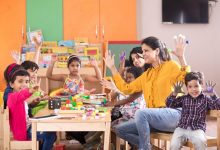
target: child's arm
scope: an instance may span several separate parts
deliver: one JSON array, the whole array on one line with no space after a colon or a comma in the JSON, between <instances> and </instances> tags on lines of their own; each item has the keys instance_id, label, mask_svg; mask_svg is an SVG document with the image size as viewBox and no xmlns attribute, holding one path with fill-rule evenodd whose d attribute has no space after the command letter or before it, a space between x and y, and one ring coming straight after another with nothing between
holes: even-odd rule
<instances>
[{"instance_id":1,"label":"child's arm","mask_svg":"<svg viewBox=\"0 0 220 150\"><path fill-rule=\"evenodd\" d=\"M175 108L182 107L183 96L182 98L182 96L177 98L176 99L175 93L173 96L173 92L167 99L166 102L166 106L171 108Z\"/></svg>"},{"instance_id":2,"label":"child's arm","mask_svg":"<svg viewBox=\"0 0 220 150\"><path fill-rule=\"evenodd\" d=\"M114 105L115 106L125 105L126 104L132 102L136 99L141 96L142 92L136 92L138 93L134 93L130 95L129 96L129 97L125 99L117 101Z\"/></svg>"},{"instance_id":3,"label":"child's arm","mask_svg":"<svg viewBox=\"0 0 220 150\"><path fill-rule=\"evenodd\" d=\"M48 68L46 73L46 77L51 80L60 81L64 82L66 77L64 76L66 75L54 75L52 74L54 66L55 63L57 59L56 55L53 55L52 58L51 63Z\"/></svg>"},{"instance_id":4,"label":"child's arm","mask_svg":"<svg viewBox=\"0 0 220 150\"><path fill-rule=\"evenodd\" d=\"M126 54L124 50L123 53L122 51L120 55L119 56L120 63L119 66L119 72L123 78L124 76L125 68L125 64Z\"/></svg>"},{"instance_id":5,"label":"child's arm","mask_svg":"<svg viewBox=\"0 0 220 150\"><path fill-rule=\"evenodd\" d=\"M33 96L26 99L25 101L33 107L40 103L40 101L47 100L50 98L48 95L44 95L46 96L41 96L33 97Z\"/></svg>"},{"instance_id":6,"label":"child's arm","mask_svg":"<svg viewBox=\"0 0 220 150\"><path fill-rule=\"evenodd\" d=\"M99 81L102 79L102 75L100 69L99 69L97 61L93 58L90 59L90 64L94 67L95 73L97 75L93 76L89 75L82 75L82 78L84 76L84 81L94 82Z\"/></svg>"},{"instance_id":7,"label":"child's arm","mask_svg":"<svg viewBox=\"0 0 220 150\"><path fill-rule=\"evenodd\" d=\"M177 82L174 86L174 92L172 92L170 96L167 98L166 102L166 106L169 107L173 108L182 107L182 103L183 97L180 97L176 98L179 93L184 93L182 90L183 82Z\"/></svg>"},{"instance_id":8,"label":"child's arm","mask_svg":"<svg viewBox=\"0 0 220 150\"><path fill-rule=\"evenodd\" d=\"M41 47L42 43L38 41L36 37L33 37L33 42L34 40L36 50L35 57L35 63L38 64L39 63L39 59Z\"/></svg>"},{"instance_id":9,"label":"child's arm","mask_svg":"<svg viewBox=\"0 0 220 150\"><path fill-rule=\"evenodd\" d=\"M216 95L211 97L206 97L207 99L208 105L208 109L215 110L220 110L220 97L219 99Z\"/></svg>"}]
</instances>

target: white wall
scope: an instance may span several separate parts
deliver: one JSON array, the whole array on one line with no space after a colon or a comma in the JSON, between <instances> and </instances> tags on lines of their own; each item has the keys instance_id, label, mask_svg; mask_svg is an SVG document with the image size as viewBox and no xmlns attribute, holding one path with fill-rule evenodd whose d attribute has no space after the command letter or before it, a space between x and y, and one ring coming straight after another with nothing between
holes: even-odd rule
<instances>
[{"instance_id":1,"label":"white wall","mask_svg":"<svg viewBox=\"0 0 220 150\"><path fill-rule=\"evenodd\" d=\"M213 9L209 20L209 24L172 24L170 25L166 24L162 24L162 0L137 0L137 13L138 39L142 39L152 35L157 37L167 44L167 47L174 48L173 36L180 33L185 34L190 43L186 50L186 58L189 65L191 66L192 70L197 70L203 72L205 75L206 80L212 80L217 83L216 88L217 93L218 93L220 97L220 0Z\"/></svg>"}]
</instances>

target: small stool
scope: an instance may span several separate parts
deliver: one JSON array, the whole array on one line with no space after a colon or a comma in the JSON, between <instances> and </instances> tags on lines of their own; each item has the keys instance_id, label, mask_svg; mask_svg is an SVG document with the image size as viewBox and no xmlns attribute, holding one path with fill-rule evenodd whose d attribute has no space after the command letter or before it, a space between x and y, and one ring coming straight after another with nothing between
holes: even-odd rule
<instances>
[{"instance_id":1,"label":"small stool","mask_svg":"<svg viewBox=\"0 0 220 150\"><path fill-rule=\"evenodd\" d=\"M63 144L57 144L56 146L55 144L54 150L65 150L65 145Z\"/></svg>"}]
</instances>

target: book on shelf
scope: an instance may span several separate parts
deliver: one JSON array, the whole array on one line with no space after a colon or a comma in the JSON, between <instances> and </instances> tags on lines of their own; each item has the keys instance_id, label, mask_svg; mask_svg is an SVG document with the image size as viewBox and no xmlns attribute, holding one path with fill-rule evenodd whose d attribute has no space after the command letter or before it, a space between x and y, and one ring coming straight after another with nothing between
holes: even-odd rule
<instances>
[{"instance_id":1,"label":"book on shelf","mask_svg":"<svg viewBox=\"0 0 220 150\"><path fill-rule=\"evenodd\" d=\"M30 44L34 44L35 46L35 42L34 38L36 38L36 40L40 43L42 43L44 39L43 40L43 35L41 30L34 30L36 31L27 32L27 37L29 45Z\"/></svg>"}]
</instances>

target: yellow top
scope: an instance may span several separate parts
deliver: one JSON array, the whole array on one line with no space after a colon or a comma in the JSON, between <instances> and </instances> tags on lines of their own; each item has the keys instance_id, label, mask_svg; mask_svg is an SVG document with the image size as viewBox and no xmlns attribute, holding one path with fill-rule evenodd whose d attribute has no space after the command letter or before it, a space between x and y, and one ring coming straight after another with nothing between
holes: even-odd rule
<instances>
[{"instance_id":1,"label":"yellow top","mask_svg":"<svg viewBox=\"0 0 220 150\"><path fill-rule=\"evenodd\" d=\"M146 103L149 108L153 108L164 107L165 105L165 101L166 99L170 94L172 92L174 83L178 81L183 81L186 73L190 71L190 67L188 66L181 67L179 64L174 61L166 61L160 65L155 68L150 68L142 74L142 75L132 82L128 84L122 79L119 73L113 76L113 78L118 89L124 93L125 94L131 94L135 92L143 92Z\"/></svg>"}]
</instances>

